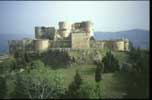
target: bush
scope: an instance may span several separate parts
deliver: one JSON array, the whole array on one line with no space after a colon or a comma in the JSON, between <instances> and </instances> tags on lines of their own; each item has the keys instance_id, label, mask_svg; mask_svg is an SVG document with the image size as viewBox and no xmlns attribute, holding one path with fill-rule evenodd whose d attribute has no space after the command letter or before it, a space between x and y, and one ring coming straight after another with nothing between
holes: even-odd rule
<instances>
[{"instance_id":1,"label":"bush","mask_svg":"<svg viewBox=\"0 0 152 100\"><path fill-rule=\"evenodd\" d=\"M95 73L95 81L98 82L102 79L102 73L104 69L102 62L96 62L97 67Z\"/></svg>"},{"instance_id":2,"label":"bush","mask_svg":"<svg viewBox=\"0 0 152 100\"><path fill-rule=\"evenodd\" d=\"M16 69L17 63L16 65L16 60L14 58L10 58L6 60L1 63L0 64L0 74L4 73L5 75L6 72L10 72L15 69Z\"/></svg>"},{"instance_id":3,"label":"bush","mask_svg":"<svg viewBox=\"0 0 152 100\"><path fill-rule=\"evenodd\" d=\"M69 66L70 62L70 57L67 51L52 50L48 51L47 53L43 54L42 58L41 58L44 63L48 65L55 65L55 67L51 66L56 69L56 68L61 67L62 67L64 66L60 66L63 65L65 66L63 67L65 67Z\"/></svg>"},{"instance_id":4,"label":"bush","mask_svg":"<svg viewBox=\"0 0 152 100\"><path fill-rule=\"evenodd\" d=\"M6 85L6 81L5 77L0 76L0 97L1 99L5 98L6 92L7 92Z\"/></svg>"},{"instance_id":5,"label":"bush","mask_svg":"<svg viewBox=\"0 0 152 100\"><path fill-rule=\"evenodd\" d=\"M104 72L114 72L119 70L119 62L118 61L111 52L110 50L109 52L107 52L105 57L103 57L102 61L104 65Z\"/></svg>"},{"instance_id":6,"label":"bush","mask_svg":"<svg viewBox=\"0 0 152 100\"><path fill-rule=\"evenodd\" d=\"M74 77L74 81L70 84L68 89L67 96L71 98L79 98L79 95L78 91L82 83L82 79L77 69L76 72L76 73Z\"/></svg>"},{"instance_id":7,"label":"bush","mask_svg":"<svg viewBox=\"0 0 152 100\"><path fill-rule=\"evenodd\" d=\"M16 93L14 97L15 98L22 98L39 99L44 99L55 98L59 98L63 96L65 92L65 88L63 86L64 79L62 74L63 73L52 70L48 70L48 68L42 67L40 68L34 69L30 71L30 73L25 72L19 73L19 75L20 76L16 77L16 87L14 93Z\"/></svg>"},{"instance_id":8,"label":"bush","mask_svg":"<svg viewBox=\"0 0 152 100\"><path fill-rule=\"evenodd\" d=\"M40 60L36 60L31 62L31 66L29 67L34 68L38 68L45 67L44 63Z\"/></svg>"},{"instance_id":9,"label":"bush","mask_svg":"<svg viewBox=\"0 0 152 100\"><path fill-rule=\"evenodd\" d=\"M78 89L79 96L80 98L89 99L94 99L98 98L97 90L95 82L84 82L81 86L79 90Z\"/></svg>"},{"instance_id":10,"label":"bush","mask_svg":"<svg viewBox=\"0 0 152 100\"><path fill-rule=\"evenodd\" d=\"M101 99L102 97L102 92L103 94L102 89L102 87L100 82L96 83L97 82L92 82L84 81L82 85L81 84L79 91L78 89L78 94L79 98L86 99Z\"/></svg>"},{"instance_id":11,"label":"bush","mask_svg":"<svg viewBox=\"0 0 152 100\"><path fill-rule=\"evenodd\" d=\"M125 73L123 71L122 77L123 75L124 80L128 80L126 84L127 94L125 97L126 98L136 98L136 99L138 98L143 99L148 98L149 94L149 55L148 53L144 51L139 48L137 49L133 48L132 50L128 52L129 54L128 61L132 66L131 65L131 69L130 71Z\"/></svg>"},{"instance_id":12,"label":"bush","mask_svg":"<svg viewBox=\"0 0 152 100\"><path fill-rule=\"evenodd\" d=\"M132 70L132 65L128 63L123 63L120 69L122 73L123 72L131 72Z\"/></svg>"}]
</instances>

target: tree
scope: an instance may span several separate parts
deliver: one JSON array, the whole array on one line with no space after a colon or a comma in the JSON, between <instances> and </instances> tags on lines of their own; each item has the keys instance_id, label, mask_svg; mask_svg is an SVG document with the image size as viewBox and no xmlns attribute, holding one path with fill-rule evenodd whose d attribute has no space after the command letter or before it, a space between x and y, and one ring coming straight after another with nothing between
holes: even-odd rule
<instances>
[{"instance_id":1,"label":"tree","mask_svg":"<svg viewBox=\"0 0 152 100\"><path fill-rule=\"evenodd\" d=\"M85 81L80 87L79 91L78 89L79 96L80 98L85 99L98 99L98 95L97 91L96 84L94 81L92 82Z\"/></svg>"},{"instance_id":2,"label":"tree","mask_svg":"<svg viewBox=\"0 0 152 100\"><path fill-rule=\"evenodd\" d=\"M100 61L99 63L98 61L95 73L95 81L98 82L102 79L102 75L103 65Z\"/></svg>"},{"instance_id":3,"label":"tree","mask_svg":"<svg viewBox=\"0 0 152 100\"><path fill-rule=\"evenodd\" d=\"M35 60L31 62L31 66L29 67L34 68L38 68L45 67L45 64L40 60Z\"/></svg>"},{"instance_id":4,"label":"tree","mask_svg":"<svg viewBox=\"0 0 152 100\"><path fill-rule=\"evenodd\" d=\"M28 53L26 51L24 54L26 64L27 62L28 64L31 60L32 62L32 59Z\"/></svg>"},{"instance_id":5,"label":"tree","mask_svg":"<svg viewBox=\"0 0 152 100\"><path fill-rule=\"evenodd\" d=\"M79 98L84 99L101 99L103 94L102 90L102 86L100 82L97 83L93 81L89 82L91 81L84 81L80 87L78 91L78 94Z\"/></svg>"},{"instance_id":6,"label":"tree","mask_svg":"<svg viewBox=\"0 0 152 100\"><path fill-rule=\"evenodd\" d=\"M69 87L67 95L71 98L79 98L79 95L78 90L79 90L82 83L82 79L80 75L78 70L76 70L76 73L74 77L74 81L69 85Z\"/></svg>"},{"instance_id":7,"label":"tree","mask_svg":"<svg viewBox=\"0 0 152 100\"><path fill-rule=\"evenodd\" d=\"M7 59L4 61L0 63L0 70L1 74L3 73L6 74L4 73L10 72L16 68L16 60L14 58L10 58L8 59Z\"/></svg>"},{"instance_id":8,"label":"tree","mask_svg":"<svg viewBox=\"0 0 152 100\"><path fill-rule=\"evenodd\" d=\"M14 57L16 60L17 66L16 67L20 68L25 67L26 63L24 52L20 51L16 51L14 55Z\"/></svg>"},{"instance_id":9,"label":"tree","mask_svg":"<svg viewBox=\"0 0 152 100\"><path fill-rule=\"evenodd\" d=\"M76 74L74 78L74 82L76 83L76 88L80 88L80 86L82 83L82 79L78 70L76 70Z\"/></svg>"},{"instance_id":10,"label":"tree","mask_svg":"<svg viewBox=\"0 0 152 100\"><path fill-rule=\"evenodd\" d=\"M102 61L104 65L104 72L113 72L119 70L119 62L118 61L111 52L112 51L107 52L105 58L104 56Z\"/></svg>"},{"instance_id":11,"label":"tree","mask_svg":"<svg viewBox=\"0 0 152 100\"><path fill-rule=\"evenodd\" d=\"M141 53L140 48L135 49L137 48L133 48L129 51L131 52L128 52L128 56L129 54L128 58L129 56L128 61L128 62L133 63L137 62L138 58L141 54L139 53Z\"/></svg>"},{"instance_id":12,"label":"tree","mask_svg":"<svg viewBox=\"0 0 152 100\"><path fill-rule=\"evenodd\" d=\"M129 49L132 50L134 49L133 43L130 41L129 42Z\"/></svg>"},{"instance_id":13,"label":"tree","mask_svg":"<svg viewBox=\"0 0 152 100\"><path fill-rule=\"evenodd\" d=\"M139 48L134 48L133 50L129 52L129 56L128 61L131 65L132 63L132 71L129 73L127 73L126 77L123 77L127 80L129 80L128 84L127 85L127 93L126 98L148 98L149 86L149 71L148 73L149 69L149 54L143 50L142 50Z\"/></svg>"},{"instance_id":14,"label":"tree","mask_svg":"<svg viewBox=\"0 0 152 100\"><path fill-rule=\"evenodd\" d=\"M95 41L96 41L94 37L92 35L90 38L90 47L95 47Z\"/></svg>"},{"instance_id":15,"label":"tree","mask_svg":"<svg viewBox=\"0 0 152 100\"><path fill-rule=\"evenodd\" d=\"M48 99L55 98L55 99L59 98L64 95L65 91L65 89L63 85L64 80L63 75L59 72L52 70L48 70L48 68L42 67L40 68L33 69L29 72L31 73L26 72L26 71L22 73L20 73L20 77L18 81L21 82L22 85L23 86L15 90L15 92L16 90L18 95L17 96L21 95L23 97L19 97L22 98L39 99ZM21 90L24 89L24 91ZM16 86L18 85L17 83Z\"/></svg>"},{"instance_id":16,"label":"tree","mask_svg":"<svg viewBox=\"0 0 152 100\"><path fill-rule=\"evenodd\" d=\"M19 73L17 73L15 77L16 78L15 81L15 85L14 92L12 94L12 98L20 99L19 98L21 99L22 98L28 98L28 95L26 91L25 92L24 79L23 81L24 77L23 79L24 76Z\"/></svg>"},{"instance_id":17,"label":"tree","mask_svg":"<svg viewBox=\"0 0 152 100\"><path fill-rule=\"evenodd\" d=\"M6 92L7 92L6 85L6 81L5 77L0 76L0 97L1 99L5 98Z\"/></svg>"},{"instance_id":18,"label":"tree","mask_svg":"<svg viewBox=\"0 0 152 100\"><path fill-rule=\"evenodd\" d=\"M14 57L17 58L20 56L18 51L15 51L14 53Z\"/></svg>"}]
</instances>

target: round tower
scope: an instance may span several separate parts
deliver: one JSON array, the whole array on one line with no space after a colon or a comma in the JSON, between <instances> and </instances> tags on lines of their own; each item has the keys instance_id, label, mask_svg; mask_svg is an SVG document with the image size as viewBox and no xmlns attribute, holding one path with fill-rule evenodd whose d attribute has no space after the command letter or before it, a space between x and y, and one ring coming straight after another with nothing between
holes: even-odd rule
<instances>
[{"instance_id":1,"label":"round tower","mask_svg":"<svg viewBox=\"0 0 152 100\"><path fill-rule=\"evenodd\" d=\"M40 51L38 52L45 51L48 49L49 45L49 40L47 39L38 39L34 40L34 47L35 51Z\"/></svg>"},{"instance_id":2,"label":"round tower","mask_svg":"<svg viewBox=\"0 0 152 100\"><path fill-rule=\"evenodd\" d=\"M65 37L69 37L71 30L71 24L66 22L59 22L59 33L61 36L67 38Z\"/></svg>"},{"instance_id":3,"label":"round tower","mask_svg":"<svg viewBox=\"0 0 152 100\"><path fill-rule=\"evenodd\" d=\"M84 31L86 31L90 37L93 36L94 36L93 31L93 23L90 21L84 21L86 22L82 22L81 27L85 28L84 29Z\"/></svg>"}]
</instances>

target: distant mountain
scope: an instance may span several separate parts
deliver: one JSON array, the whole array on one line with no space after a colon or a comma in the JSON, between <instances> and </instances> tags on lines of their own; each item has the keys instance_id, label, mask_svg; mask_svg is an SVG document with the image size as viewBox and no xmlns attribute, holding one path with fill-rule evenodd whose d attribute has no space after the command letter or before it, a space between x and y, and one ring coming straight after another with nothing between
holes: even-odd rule
<instances>
[{"instance_id":1,"label":"distant mountain","mask_svg":"<svg viewBox=\"0 0 152 100\"><path fill-rule=\"evenodd\" d=\"M149 34L150 34L149 31L145 30L138 29L134 29L132 30L123 31L115 32L94 32L95 38L97 40L104 40L117 39L126 38L130 40L133 44L134 47L149 48L150 39Z\"/></svg>"},{"instance_id":2,"label":"distant mountain","mask_svg":"<svg viewBox=\"0 0 152 100\"><path fill-rule=\"evenodd\" d=\"M34 38L34 34L10 34L6 33L8 34L0 33L0 53L7 53L8 51L8 40L19 40L25 38Z\"/></svg>"}]
</instances>

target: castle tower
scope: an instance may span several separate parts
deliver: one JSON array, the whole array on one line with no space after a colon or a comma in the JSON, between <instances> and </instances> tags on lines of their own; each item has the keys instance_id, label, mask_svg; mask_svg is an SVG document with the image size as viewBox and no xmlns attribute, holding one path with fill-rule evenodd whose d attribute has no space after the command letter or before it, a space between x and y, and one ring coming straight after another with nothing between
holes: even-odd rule
<instances>
[{"instance_id":1,"label":"castle tower","mask_svg":"<svg viewBox=\"0 0 152 100\"><path fill-rule=\"evenodd\" d=\"M58 26L59 24L59 33L62 37L66 38L69 37L71 30L71 24L66 22L59 22Z\"/></svg>"},{"instance_id":2,"label":"castle tower","mask_svg":"<svg viewBox=\"0 0 152 100\"><path fill-rule=\"evenodd\" d=\"M55 27L42 27L36 26L35 29L35 38L38 39L49 39L53 40L54 39L55 31Z\"/></svg>"},{"instance_id":3,"label":"castle tower","mask_svg":"<svg viewBox=\"0 0 152 100\"><path fill-rule=\"evenodd\" d=\"M46 51L48 49L49 45L49 40L47 39L37 39L35 40L34 41L34 47L35 51L41 52L42 51Z\"/></svg>"},{"instance_id":4,"label":"castle tower","mask_svg":"<svg viewBox=\"0 0 152 100\"><path fill-rule=\"evenodd\" d=\"M86 33L87 31L87 35L90 37L94 36L93 31L93 23L90 21L85 21L81 23L81 26Z\"/></svg>"},{"instance_id":5,"label":"castle tower","mask_svg":"<svg viewBox=\"0 0 152 100\"><path fill-rule=\"evenodd\" d=\"M41 27L36 26L35 29L35 37L36 39L40 39L42 36L43 35L41 31Z\"/></svg>"}]
</instances>

